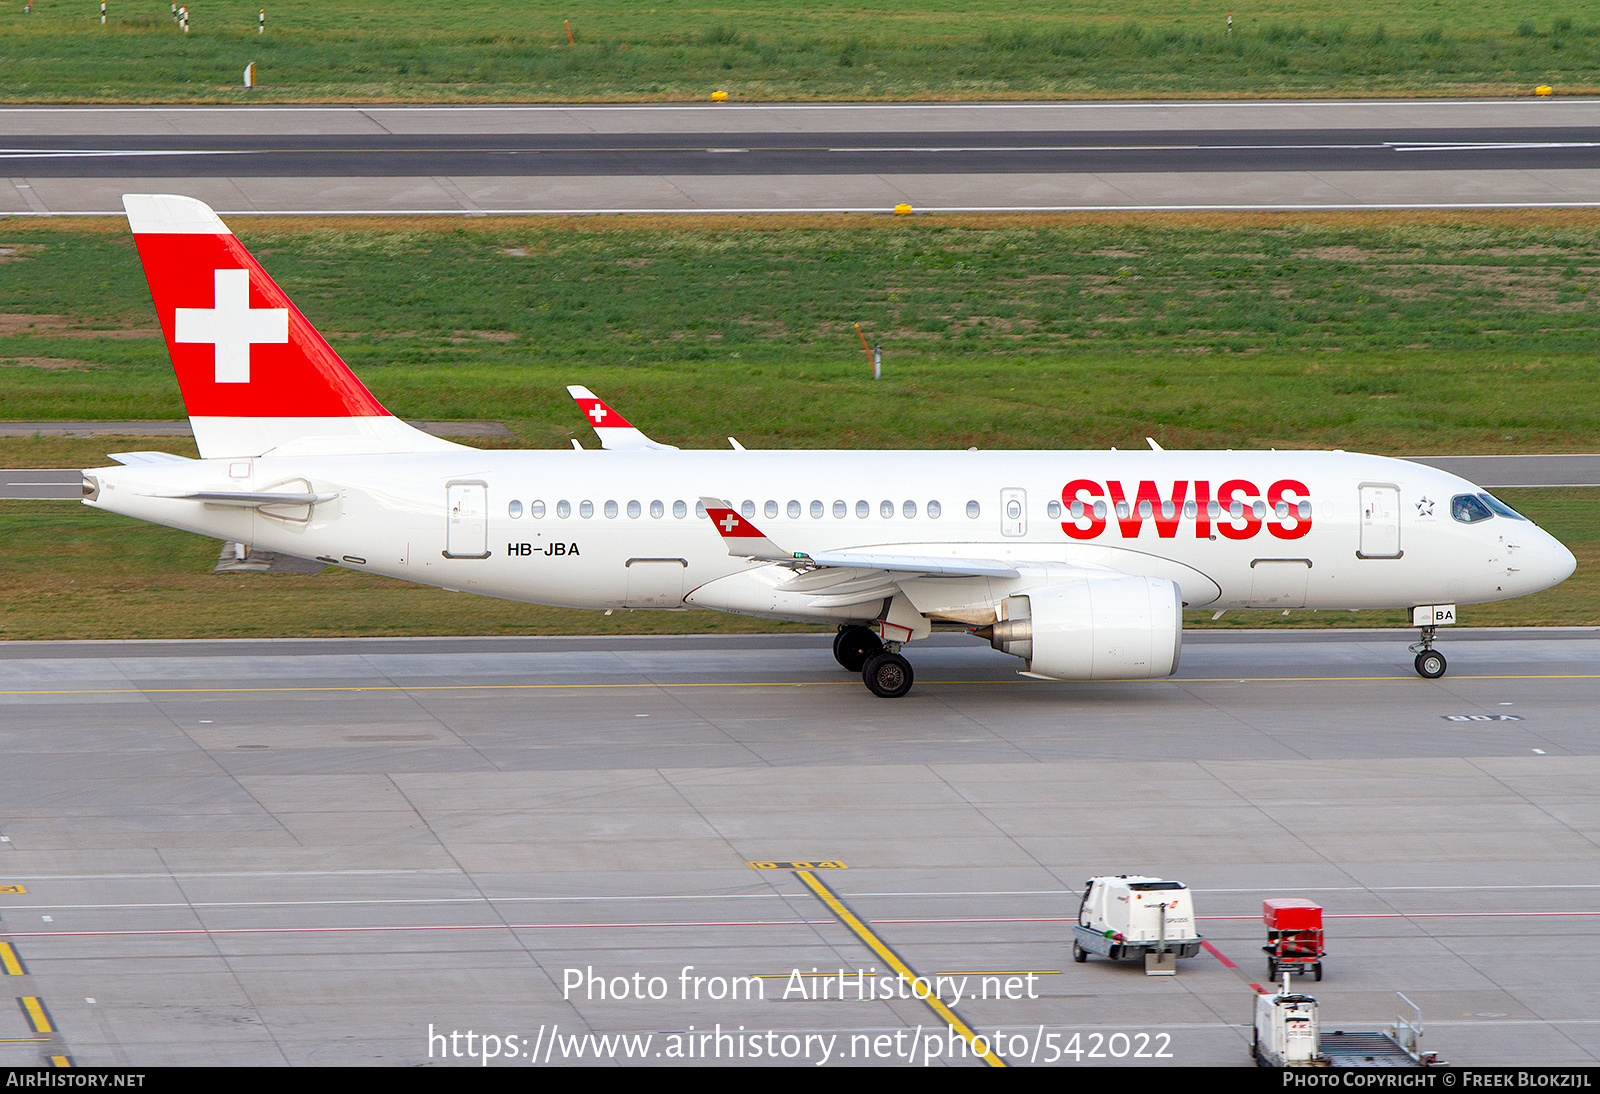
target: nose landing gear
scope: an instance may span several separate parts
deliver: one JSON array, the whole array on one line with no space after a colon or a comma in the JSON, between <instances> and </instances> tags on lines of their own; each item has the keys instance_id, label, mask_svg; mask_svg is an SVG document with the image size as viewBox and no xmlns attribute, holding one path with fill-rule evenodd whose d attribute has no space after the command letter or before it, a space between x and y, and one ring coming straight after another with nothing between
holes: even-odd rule
<instances>
[{"instance_id":1,"label":"nose landing gear","mask_svg":"<svg viewBox=\"0 0 1600 1094\"><path fill-rule=\"evenodd\" d=\"M1414 667L1418 675L1426 679L1437 679L1446 674L1447 662L1443 654L1431 648L1435 639L1436 627L1430 625L1421 627L1421 641L1410 646L1409 650L1416 652Z\"/></svg>"}]
</instances>

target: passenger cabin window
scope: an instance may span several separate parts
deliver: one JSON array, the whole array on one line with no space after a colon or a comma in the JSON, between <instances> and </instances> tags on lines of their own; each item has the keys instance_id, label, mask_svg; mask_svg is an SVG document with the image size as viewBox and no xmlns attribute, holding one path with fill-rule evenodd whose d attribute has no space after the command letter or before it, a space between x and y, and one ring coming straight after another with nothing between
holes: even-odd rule
<instances>
[{"instance_id":1,"label":"passenger cabin window","mask_svg":"<svg viewBox=\"0 0 1600 1094\"><path fill-rule=\"evenodd\" d=\"M890 519L894 516L895 508L893 502L888 500L883 500L880 504L879 510L881 519Z\"/></svg>"},{"instance_id":2,"label":"passenger cabin window","mask_svg":"<svg viewBox=\"0 0 1600 1094\"><path fill-rule=\"evenodd\" d=\"M859 518L864 519L868 517L870 513L870 505L866 500L862 499L857 501L855 508L856 516Z\"/></svg>"},{"instance_id":3,"label":"passenger cabin window","mask_svg":"<svg viewBox=\"0 0 1600 1094\"><path fill-rule=\"evenodd\" d=\"M563 519L569 518L572 510L571 503L566 500L562 500L557 503L556 512L557 517Z\"/></svg>"},{"instance_id":4,"label":"passenger cabin window","mask_svg":"<svg viewBox=\"0 0 1600 1094\"><path fill-rule=\"evenodd\" d=\"M756 505L753 500L747 499L741 504L741 513L747 519L753 519L756 513Z\"/></svg>"},{"instance_id":5,"label":"passenger cabin window","mask_svg":"<svg viewBox=\"0 0 1600 1094\"><path fill-rule=\"evenodd\" d=\"M697 518L705 519L706 513L703 502L697 500L695 504L695 514Z\"/></svg>"},{"instance_id":6,"label":"passenger cabin window","mask_svg":"<svg viewBox=\"0 0 1600 1094\"><path fill-rule=\"evenodd\" d=\"M1451 515L1457 521L1464 523L1474 523L1492 518L1494 514L1478 496L1464 494L1453 496L1451 503Z\"/></svg>"},{"instance_id":7,"label":"passenger cabin window","mask_svg":"<svg viewBox=\"0 0 1600 1094\"><path fill-rule=\"evenodd\" d=\"M604 514L607 519L614 519L618 514L618 505L616 501L612 500L607 500L604 504Z\"/></svg>"},{"instance_id":8,"label":"passenger cabin window","mask_svg":"<svg viewBox=\"0 0 1600 1094\"><path fill-rule=\"evenodd\" d=\"M917 505L914 501L908 500L903 503L902 509L902 513L905 518L910 519L917 517Z\"/></svg>"},{"instance_id":9,"label":"passenger cabin window","mask_svg":"<svg viewBox=\"0 0 1600 1094\"><path fill-rule=\"evenodd\" d=\"M809 510L810 517L814 519L819 519L824 516L825 508L824 503L819 500L814 500L810 503Z\"/></svg>"},{"instance_id":10,"label":"passenger cabin window","mask_svg":"<svg viewBox=\"0 0 1600 1094\"><path fill-rule=\"evenodd\" d=\"M530 516L534 518L543 518L546 513L546 504L541 500L536 500L531 503L529 508Z\"/></svg>"},{"instance_id":11,"label":"passenger cabin window","mask_svg":"<svg viewBox=\"0 0 1600 1094\"><path fill-rule=\"evenodd\" d=\"M523 507L521 500L512 500L508 506L508 513L511 518L515 519L522 517Z\"/></svg>"},{"instance_id":12,"label":"passenger cabin window","mask_svg":"<svg viewBox=\"0 0 1600 1094\"><path fill-rule=\"evenodd\" d=\"M764 516L770 519L774 519L778 516L779 510L779 506L777 501L772 499L768 499L763 508Z\"/></svg>"},{"instance_id":13,"label":"passenger cabin window","mask_svg":"<svg viewBox=\"0 0 1600 1094\"><path fill-rule=\"evenodd\" d=\"M687 515L687 504L682 500L676 500L673 504L673 514L676 519L684 519Z\"/></svg>"},{"instance_id":14,"label":"passenger cabin window","mask_svg":"<svg viewBox=\"0 0 1600 1094\"><path fill-rule=\"evenodd\" d=\"M787 503L786 512L789 519L797 519L801 517L802 513L802 504L797 500L792 499Z\"/></svg>"},{"instance_id":15,"label":"passenger cabin window","mask_svg":"<svg viewBox=\"0 0 1600 1094\"><path fill-rule=\"evenodd\" d=\"M1059 501L1051 500L1047 505L1046 510L1048 518L1052 520L1059 519L1061 512L1061 506Z\"/></svg>"},{"instance_id":16,"label":"passenger cabin window","mask_svg":"<svg viewBox=\"0 0 1600 1094\"><path fill-rule=\"evenodd\" d=\"M941 516L942 510L941 504L936 500L930 500L926 506L926 514L931 519L937 519Z\"/></svg>"},{"instance_id":17,"label":"passenger cabin window","mask_svg":"<svg viewBox=\"0 0 1600 1094\"><path fill-rule=\"evenodd\" d=\"M976 500L970 500L966 505L966 514L971 519L977 519L981 514L981 508L980 503Z\"/></svg>"},{"instance_id":18,"label":"passenger cabin window","mask_svg":"<svg viewBox=\"0 0 1600 1094\"><path fill-rule=\"evenodd\" d=\"M834 518L842 519L847 516L847 503L841 499L834 502L832 508Z\"/></svg>"},{"instance_id":19,"label":"passenger cabin window","mask_svg":"<svg viewBox=\"0 0 1600 1094\"><path fill-rule=\"evenodd\" d=\"M635 500L630 500L627 504L626 511L629 518L636 519L640 517L642 512L641 502Z\"/></svg>"},{"instance_id":20,"label":"passenger cabin window","mask_svg":"<svg viewBox=\"0 0 1600 1094\"><path fill-rule=\"evenodd\" d=\"M663 502L659 500L653 500L650 504L650 517L657 519L664 517L665 513L665 507Z\"/></svg>"}]
</instances>

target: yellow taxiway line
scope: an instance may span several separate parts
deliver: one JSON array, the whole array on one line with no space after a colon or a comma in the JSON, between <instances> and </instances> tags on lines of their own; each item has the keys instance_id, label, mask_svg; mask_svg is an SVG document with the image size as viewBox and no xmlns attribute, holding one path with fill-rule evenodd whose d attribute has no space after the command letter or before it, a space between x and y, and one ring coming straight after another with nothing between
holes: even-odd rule
<instances>
[{"instance_id":1,"label":"yellow taxiway line","mask_svg":"<svg viewBox=\"0 0 1600 1094\"><path fill-rule=\"evenodd\" d=\"M919 977L902 959L852 912L826 884L809 871L795 870L795 874L839 919L887 964L907 982L915 982ZM974 1054L991 1067L1004 1067L1008 1065L988 1048L987 1040L980 1052L976 1034L936 994L930 993L923 1001L973 1048Z\"/></svg>"},{"instance_id":2,"label":"yellow taxiway line","mask_svg":"<svg viewBox=\"0 0 1600 1094\"><path fill-rule=\"evenodd\" d=\"M36 1033L50 1033L54 1032L42 1005L37 997L21 997L20 1001L24 1010Z\"/></svg>"}]
</instances>

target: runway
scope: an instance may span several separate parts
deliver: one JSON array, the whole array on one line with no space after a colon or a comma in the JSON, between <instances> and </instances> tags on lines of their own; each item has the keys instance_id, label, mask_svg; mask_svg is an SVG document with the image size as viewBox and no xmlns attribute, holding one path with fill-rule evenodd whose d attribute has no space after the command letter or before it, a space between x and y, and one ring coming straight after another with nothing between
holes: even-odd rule
<instances>
[{"instance_id":1,"label":"runway","mask_svg":"<svg viewBox=\"0 0 1600 1094\"><path fill-rule=\"evenodd\" d=\"M1444 638L1452 674L1429 683L1410 672L1407 632L1211 633L1191 636L1178 679L1138 684L1048 684L1016 677L1017 663L972 640L945 637L911 647L919 684L904 701L878 701L833 663L823 636L4 643L0 655L0 971L22 1004L0 1020L0 1063L64 1055L79 1064L429 1063L477 1063L428 1034L491 1033L526 1066L602 1049L563 1037L624 1034L654 1038L635 1060L669 1063L673 1034L745 1031L814 1064L831 1035L834 1062L906 1062L895 1045L945 1024L917 999L786 998L793 972L882 969L883 962L786 863L809 863L875 935L921 975L971 978L956 1014L1015 1064L1117 1062L1245 1065L1252 982L1261 981L1262 896L1316 898L1330 913L1327 979L1313 986L1327 1028L1374 1028L1393 1019L1397 990L1423 1006L1427 1047L1455 1063L1595 1063L1600 1045L1591 999L1600 924L1600 819L1591 790L1600 767L1600 631L1459 631ZM1135 870L1187 881L1212 947L1169 979L1100 961L1073 965L1065 941L1083 877ZM592 974L615 984L637 972L662 998L592 998ZM763 985L760 999L711 998L735 976ZM608 1062L633 1050L609 1041Z\"/></svg>"},{"instance_id":2,"label":"runway","mask_svg":"<svg viewBox=\"0 0 1600 1094\"><path fill-rule=\"evenodd\" d=\"M1600 99L1494 101L925 104L746 104L436 107L37 107L0 109L0 157L11 183L0 190L0 211L32 215L119 212L121 192L180 190L229 213L450 213L884 211L902 202L924 211L1128 208L1353 208L1600 204Z\"/></svg>"}]
</instances>

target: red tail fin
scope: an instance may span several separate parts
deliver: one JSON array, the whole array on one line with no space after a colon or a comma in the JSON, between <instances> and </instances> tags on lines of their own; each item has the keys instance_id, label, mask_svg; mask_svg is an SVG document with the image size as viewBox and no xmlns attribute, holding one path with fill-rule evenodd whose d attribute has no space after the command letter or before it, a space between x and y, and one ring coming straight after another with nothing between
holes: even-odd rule
<instances>
[{"instance_id":1,"label":"red tail fin","mask_svg":"<svg viewBox=\"0 0 1600 1094\"><path fill-rule=\"evenodd\" d=\"M404 451L449 446L394 419L361 382L209 207L195 199L171 195L125 195L123 200L182 393L203 457L258 455L277 448L298 451Z\"/></svg>"}]
</instances>

